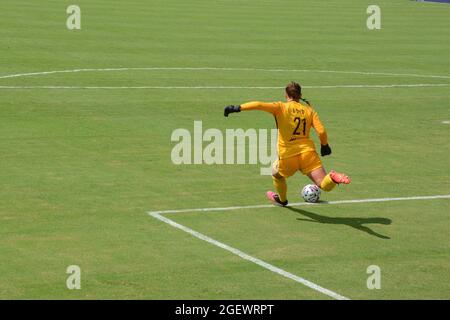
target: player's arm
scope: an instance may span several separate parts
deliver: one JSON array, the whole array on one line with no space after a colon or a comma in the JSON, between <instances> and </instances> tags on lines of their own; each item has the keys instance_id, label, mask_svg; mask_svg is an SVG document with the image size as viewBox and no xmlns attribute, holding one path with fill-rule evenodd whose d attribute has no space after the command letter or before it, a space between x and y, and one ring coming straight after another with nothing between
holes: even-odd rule
<instances>
[{"instance_id":1,"label":"player's arm","mask_svg":"<svg viewBox=\"0 0 450 320\"><path fill-rule=\"evenodd\" d=\"M275 115L280 111L280 104L275 102L271 103L270 103L255 101L256 102L251 102L245 103L241 105L232 105L225 107L224 112L224 116L228 118L228 114L233 113L244 111L257 110L265 111Z\"/></svg>"},{"instance_id":2,"label":"player's arm","mask_svg":"<svg viewBox=\"0 0 450 320\"><path fill-rule=\"evenodd\" d=\"M330 155L332 151L328 143L328 138L326 130L321 121L316 111L313 111L312 125L313 127L316 131L319 137L321 145L321 156L323 156Z\"/></svg>"}]
</instances>

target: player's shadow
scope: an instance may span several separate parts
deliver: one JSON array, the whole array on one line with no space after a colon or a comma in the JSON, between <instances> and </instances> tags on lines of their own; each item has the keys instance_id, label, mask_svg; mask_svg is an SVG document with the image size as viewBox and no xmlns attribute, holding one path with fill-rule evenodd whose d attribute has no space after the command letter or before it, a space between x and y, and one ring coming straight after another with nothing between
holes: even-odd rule
<instances>
[{"instance_id":1,"label":"player's shadow","mask_svg":"<svg viewBox=\"0 0 450 320\"><path fill-rule=\"evenodd\" d=\"M384 239L390 239L390 237L380 234L371 229L364 225L369 224L375 224L390 225L392 222L392 220L385 218L376 217L370 218L359 218L330 217L321 215L307 211L298 208L290 207L286 207L286 208L309 218L310 219L297 218L297 220L320 223L329 224L337 224L346 225L356 229L367 233L373 236Z\"/></svg>"}]
</instances>

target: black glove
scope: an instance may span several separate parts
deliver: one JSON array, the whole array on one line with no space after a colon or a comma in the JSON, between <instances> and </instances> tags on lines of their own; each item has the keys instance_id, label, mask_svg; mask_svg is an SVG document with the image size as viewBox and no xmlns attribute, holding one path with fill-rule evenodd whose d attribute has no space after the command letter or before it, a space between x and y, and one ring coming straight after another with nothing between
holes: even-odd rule
<instances>
[{"instance_id":1,"label":"black glove","mask_svg":"<svg viewBox=\"0 0 450 320\"><path fill-rule=\"evenodd\" d=\"M228 117L228 114L233 113L240 112L241 110L241 106L239 105L230 105L226 107L225 106L224 112L224 116L227 117Z\"/></svg>"},{"instance_id":2,"label":"black glove","mask_svg":"<svg viewBox=\"0 0 450 320\"><path fill-rule=\"evenodd\" d=\"M327 143L326 145L321 145L321 156L326 156L331 154L332 152L330 147Z\"/></svg>"}]
</instances>

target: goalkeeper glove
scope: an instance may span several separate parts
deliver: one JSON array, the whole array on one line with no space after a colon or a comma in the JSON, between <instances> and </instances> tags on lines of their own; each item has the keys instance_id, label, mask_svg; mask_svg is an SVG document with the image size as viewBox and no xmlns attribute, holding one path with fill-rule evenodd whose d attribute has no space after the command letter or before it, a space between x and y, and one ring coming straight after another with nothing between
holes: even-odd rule
<instances>
[{"instance_id":1,"label":"goalkeeper glove","mask_svg":"<svg viewBox=\"0 0 450 320\"><path fill-rule=\"evenodd\" d=\"M241 110L241 106L239 105L230 105L226 107L225 106L224 112L224 116L227 117L228 117L228 114L233 113L240 112Z\"/></svg>"},{"instance_id":2,"label":"goalkeeper glove","mask_svg":"<svg viewBox=\"0 0 450 320\"><path fill-rule=\"evenodd\" d=\"M331 154L332 152L330 147L329 144L325 144L327 145L321 145L321 156L326 156Z\"/></svg>"}]
</instances>

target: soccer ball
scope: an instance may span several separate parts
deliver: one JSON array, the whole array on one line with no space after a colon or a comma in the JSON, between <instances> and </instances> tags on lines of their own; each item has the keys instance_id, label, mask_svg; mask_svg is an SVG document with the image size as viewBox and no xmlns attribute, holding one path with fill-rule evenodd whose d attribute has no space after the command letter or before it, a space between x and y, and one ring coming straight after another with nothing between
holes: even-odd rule
<instances>
[{"instance_id":1,"label":"soccer ball","mask_svg":"<svg viewBox=\"0 0 450 320\"><path fill-rule=\"evenodd\" d=\"M321 189L316 185L309 184L309 185L304 186L301 192L301 194L303 198L306 202L313 203L317 202L319 199L321 193Z\"/></svg>"}]
</instances>

